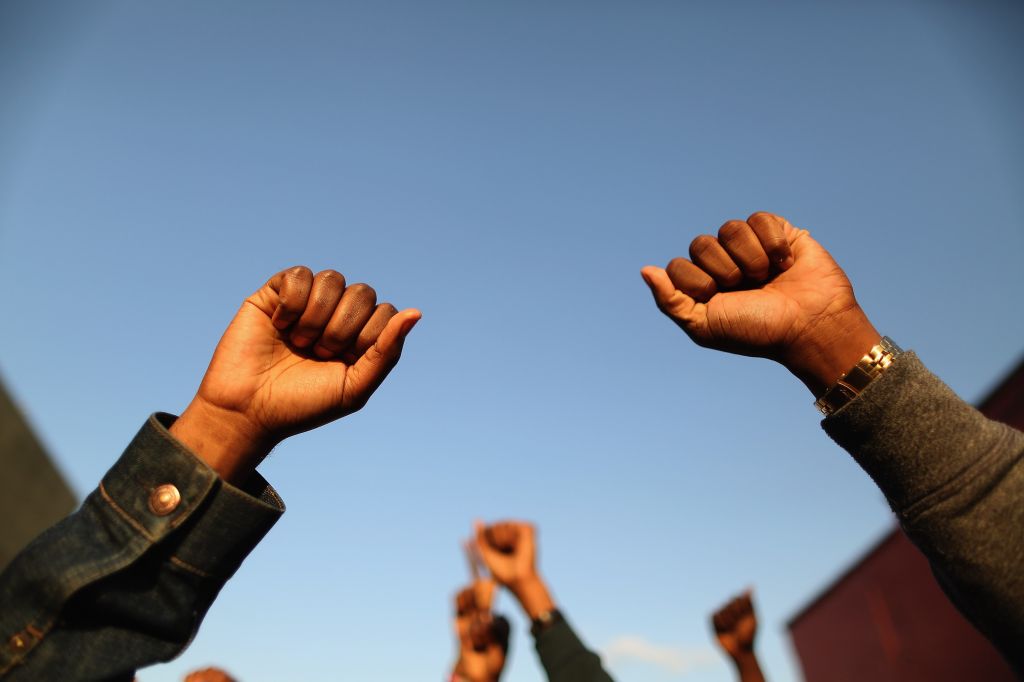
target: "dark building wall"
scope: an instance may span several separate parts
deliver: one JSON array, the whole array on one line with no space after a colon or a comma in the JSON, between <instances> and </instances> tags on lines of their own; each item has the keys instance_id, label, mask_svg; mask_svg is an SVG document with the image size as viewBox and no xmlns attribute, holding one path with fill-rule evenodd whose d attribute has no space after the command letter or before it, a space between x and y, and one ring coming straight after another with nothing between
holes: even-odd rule
<instances>
[{"instance_id":1,"label":"dark building wall","mask_svg":"<svg viewBox=\"0 0 1024 682\"><path fill-rule=\"evenodd\" d=\"M862 682L866 680L881 682L958 682L964 680L1011 681L1016 679L994 648L954 608L936 582L926 560L897 526L798 614L792 618L788 626L807 682ZM979 404L979 410L989 417L1024 430L1024 360Z\"/></svg>"},{"instance_id":2,"label":"dark building wall","mask_svg":"<svg viewBox=\"0 0 1024 682\"><path fill-rule=\"evenodd\" d=\"M825 592L790 622L790 631L807 682L914 682L961 682L965 680L984 680L988 682L1011 682L1016 679L998 653L954 608L936 583L926 560L897 527Z\"/></svg>"},{"instance_id":3,"label":"dark building wall","mask_svg":"<svg viewBox=\"0 0 1024 682\"><path fill-rule=\"evenodd\" d=\"M1019 430L1024 430L1024 358L1015 369L997 386L990 393L979 405L978 409L986 416L991 419L1003 422Z\"/></svg>"},{"instance_id":4,"label":"dark building wall","mask_svg":"<svg viewBox=\"0 0 1024 682\"><path fill-rule=\"evenodd\" d=\"M22 547L43 530L62 518L74 509L77 503L75 497L53 464L20 411L10 397L2 383L0 383L0 571Z\"/></svg>"}]
</instances>

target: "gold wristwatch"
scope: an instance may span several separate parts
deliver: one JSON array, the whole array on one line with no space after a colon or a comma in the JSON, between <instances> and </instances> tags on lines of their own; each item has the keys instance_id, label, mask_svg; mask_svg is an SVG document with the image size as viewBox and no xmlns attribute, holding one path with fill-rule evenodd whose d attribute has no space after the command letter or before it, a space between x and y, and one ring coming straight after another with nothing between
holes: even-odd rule
<instances>
[{"instance_id":1,"label":"gold wristwatch","mask_svg":"<svg viewBox=\"0 0 1024 682\"><path fill-rule=\"evenodd\" d=\"M826 417L834 413L852 400L889 367L894 359L904 352L890 337L883 337L852 369L845 374L816 401L815 405Z\"/></svg>"}]
</instances>

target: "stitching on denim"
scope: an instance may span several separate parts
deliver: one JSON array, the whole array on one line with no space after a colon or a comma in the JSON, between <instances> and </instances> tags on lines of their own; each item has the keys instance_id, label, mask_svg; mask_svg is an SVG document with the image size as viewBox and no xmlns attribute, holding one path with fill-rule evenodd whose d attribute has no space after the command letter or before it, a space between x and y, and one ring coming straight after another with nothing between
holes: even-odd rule
<instances>
[{"instance_id":1,"label":"stitching on denim","mask_svg":"<svg viewBox=\"0 0 1024 682\"><path fill-rule=\"evenodd\" d=\"M106 502L127 522L147 539L154 543L158 540L152 535L113 500L106 490L103 482L101 481L98 489Z\"/></svg>"},{"instance_id":2,"label":"stitching on denim","mask_svg":"<svg viewBox=\"0 0 1024 682\"><path fill-rule=\"evenodd\" d=\"M181 507L182 510L168 522L168 528L172 530L175 529L187 520L190 516L193 510L192 506L186 501ZM205 498L201 498L197 501L201 502Z\"/></svg>"},{"instance_id":3,"label":"stitching on denim","mask_svg":"<svg viewBox=\"0 0 1024 682\"><path fill-rule=\"evenodd\" d=\"M285 505L283 500L272 486L268 482L267 484L266 493L273 501L277 506L283 508ZM279 509L274 511L280 511Z\"/></svg>"},{"instance_id":4,"label":"stitching on denim","mask_svg":"<svg viewBox=\"0 0 1024 682\"><path fill-rule=\"evenodd\" d=\"M17 665L22 664L28 657L42 642L45 637L52 629L57 620L55 619L50 621L40 630L30 623L25 626L24 630L33 635L37 641L30 649L24 652L19 656L17 655L11 658L10 663L5 667L0 667L0 676L5 675Z\"/></svg>"},{"instance_id":5,"label":"stitching on denim","mask_svg":"<svg viewBox=\"0 0 1024 682\"><path fill-rule=\"evenodd\" d=\"M172 555L169 560L172 564L197 575L204 578L212 578L213 575L196 567L189 563L182 560L177 557Z\"/></svg>"}]
</instances>

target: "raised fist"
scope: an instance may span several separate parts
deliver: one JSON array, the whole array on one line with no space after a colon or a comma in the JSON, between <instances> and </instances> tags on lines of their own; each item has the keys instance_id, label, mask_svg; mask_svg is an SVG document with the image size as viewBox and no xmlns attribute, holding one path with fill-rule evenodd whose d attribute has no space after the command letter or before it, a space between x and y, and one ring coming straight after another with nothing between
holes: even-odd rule
<instances>
[{"instance_id":1,"label":"raised fist","mask_svg":"<svg viewBox=\"0 0 1024 682\"><path fill-rule=\"evenodd\" d=\"M665 269L647 265L641 272L660 310L681 327L694 342L701 346L738 354L773 359L785 365L819 395L873 347L881 337L870 324L854 297L853 289L844 272L806 230L796 228L780 216L759 211L745 221L733 220L722 225L717 236L700 235L689 244L690 259L674 258Z\"/></svg>"},{"instance_id":2,"label":"raised fist","mask_svg":"<svg viewBox=\"0 0 1024 682\"><path fill-rule=\"evenodd\" d=\"M404 339L421 316L414 308L399 312L390 303L377 303L375 290L364 284L346 285L344 276L330 269L315 274L301 265L279 272L244 302L220 341L196 396L172 430L178 438L207 458L222 475L232 473L219 470L216 461L230 457L234 468L249 455L247 464L253 465L282 439L338 419L363 407L400 358Z\"/></svg>"},{"instance_id":3,"label":"raised fist","mask_svg":"<svg viewBox=\"0 0 1024 682\"><path fill-rule=\"evenodd\" d=\"M459 644L459 657L454 669L454 679L461 678L470 682L493 682L498 680L504 667L510 636L509 623L503 616L491 614L491 604L495 586L491 580L478 580L456 595L456 615L455 626Z\"/></svg>"},{"instance_id":4,"label":"raised fist","mask_svg":"<svg viewBox=\"0 0 1024 682\"><path fill-rule=\"evenodd\" d=\"M748 591L730 601L712 616L712 620L716 635L720 645L734 659L744 654L752 652L756 635L757 623L750 592Z\"/></svg>"},{"instance_id":5,"label":"raised fist","mask_svg":"<svg viewBox=\"0 0 1024 682\"><path fill-rule=\"evenodd\" d=\"M506 521L487 526L480 522L476 522L476 543L480 556L493 578L514 595L529 618L535 619L555 608L554 602L546 584L537 571L536 533L533 525L523 522Z\"/></svg>"},{"instance_id":6,"label":"raised fist","mask_svg":"<svg viewBox=\"0 0 1024 682\"><path fill-rule=\"evenodd\" d=\"M502 522L487 526L477 522L476 527L476 539L480 555L494 579L501 584L514 590L517 585L536 577L536 562L535 529L531 524L520 522Z\"/></svg>"}]
</instances>

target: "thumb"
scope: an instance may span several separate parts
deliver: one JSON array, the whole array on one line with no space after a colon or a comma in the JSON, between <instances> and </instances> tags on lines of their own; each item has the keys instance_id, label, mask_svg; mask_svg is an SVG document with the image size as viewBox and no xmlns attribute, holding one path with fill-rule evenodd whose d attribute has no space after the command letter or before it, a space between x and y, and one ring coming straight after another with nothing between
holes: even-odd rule
<instances>
[{"instance_id":1,"label":"thumb","mask_svg":"<svg viewBox=\"0 0 1024 682\"><path fill-rule=\"evenodd\" d=\"M684 326L688 326L693 320L695 310L698 304L694 299L678 290L664 269L654 266L645 266L641 271L641 275L648 286L658 307L663 313Z\"/></svg>"},{"instance_id":2,"label":"thumb","mask_svg":"<svg viewBox=\"0 0 1024 682\"><path fill-rule=\"evenodd\" d=\"M476 602L478 609L489 612L492 607L495 584L493 580L487 579L478 580L474 585L474 590Z\"/></svg>"},{"instance_id":3,"label":"thumb","mask_svg":"<svg viewBox=\"0 0 1024 682\"><path fill-rule=\"evenodd\" d=\"M497 558L497 553L490 545L486 537L486 525L480 520L476 520L474 523L476 545L479 552L480 556L493 576L495 562Z\"/></svg>"},{"instance_id":4,"label":"thumb","mask_svg":"<svg viewBox=\"0 0 1024 682\"><path fill-rule=\"evenodd\" d=\"M374 343L357 361L350 369L345 377L346 395L359 396L356 400L360 407L381 384L400 359L405 338L421 318L420 310L406 309L394 315L388 322Z\"/></svg>"},{"instance_id":5,"label":"thumb","mask_svg":"<svg viewBox=\"0 0 1024 682\"><path fill-rule=\"evenodd\" d=\"M783 223L783 227L786 239L789 243L794 258L807 257L816 252L825 252L825 249L813 238L808 230L797 227L784 218L779 217Z\"/></svg>"}]
</instances>

